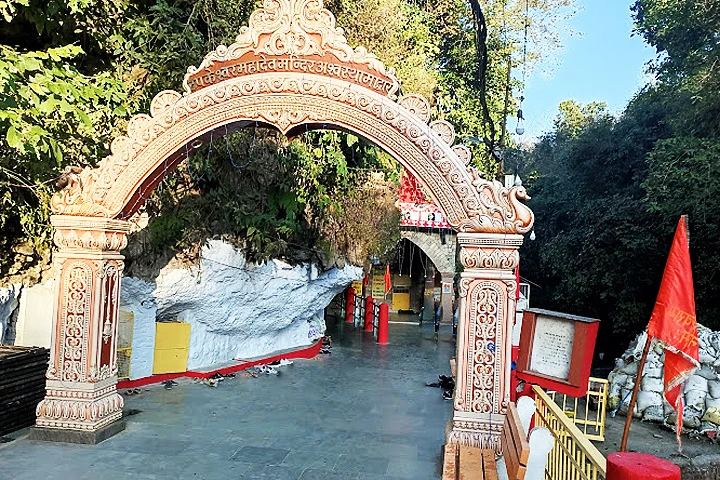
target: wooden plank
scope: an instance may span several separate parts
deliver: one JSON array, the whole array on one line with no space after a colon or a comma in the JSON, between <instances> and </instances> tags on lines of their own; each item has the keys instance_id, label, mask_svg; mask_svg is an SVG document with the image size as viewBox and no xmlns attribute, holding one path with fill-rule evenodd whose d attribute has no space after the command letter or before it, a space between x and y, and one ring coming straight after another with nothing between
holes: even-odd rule
<instances>
[{"instance_id":1,"label":"wooden plank","mask_svg":"<svg viewBox=\"0 0 720 480\"><path fill-rule=\"evenodd\" d=\"M509 479L515 479L520 468L517 449L516 448L511 435L501 435L501 448Z\"/></svg>"},{"instance_id":2,"label":"wooden plank","mask_svg":"<svg viewBox=\"0 0 720 480\"><path fill-rule=\"evenodd\" d=\"M457 480L458 470L458 444L450 444L444 446L444 452L443 471L442 480Z\"/></svg>"},{"instance_id":3,"label":"wooden plank","mask_svg":"<svg viewBox=\"0 0 720 480\"><path fill-rule=\"evenodd\" d=\"M514 403L510 403L507 411L506 420L506 426L510 426L510 432L512 436L518 452L519 463L526 466L529 458L529 444L524 434L524 430L521 423L517 409Z\"/></svg>"},{"instance_id":4,"label":"wooden plank","mask_svg":"<svg viewBox=\"0 0 720 480\"><path fill-rule=\"evenodd\" d=\"M497 469L495 458L495 452L490 449L486 449L482 451L483 459L485 480L498 480Z\"/></svg>"},{"instance_id":5,"label":"wooden plank","mask_svg":"<svg viewBox=\"0 0 720 480\"><path fill-rule=\"evenodd\" d=\"M483 462L481 450L476 447L472 447L464 445L460 445L459 450L459 471L458 480L483 480L482 474L483 468Z\"/></svg>"}]
</instances>

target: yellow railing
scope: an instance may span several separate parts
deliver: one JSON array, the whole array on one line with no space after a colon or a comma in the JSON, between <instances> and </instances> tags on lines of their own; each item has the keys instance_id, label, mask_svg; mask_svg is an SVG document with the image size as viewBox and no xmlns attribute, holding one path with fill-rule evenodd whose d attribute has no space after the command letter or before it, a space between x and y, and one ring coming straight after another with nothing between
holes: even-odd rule
<instances>
[{"instance_id":1,"label":"yellow railing","mask_svg":"<svg viewBox=\"0 0 720 480\"><path fill-rule=\"evenodd\" d=\"M593 441L604 441L607 398L608 398L608 381L605 379L590 377L587 393L584 398L576 398L554 392L548 392L549 396L560 406L563 411L585 435L589 439Z\"/></svg>"},{"instance_id":2,"label":"yellow railing","mask_svg":"<svg viewBox=\"0 0 720 480\"><path fill-rule=\"evenodd\" d=\"M546 392L537 386L532 386L536 399L535 425L548 428L555 438L555 444L548 457L546 469L546 480L604 480L606 473L606 459Z\"/></svg>"}]
</instances>

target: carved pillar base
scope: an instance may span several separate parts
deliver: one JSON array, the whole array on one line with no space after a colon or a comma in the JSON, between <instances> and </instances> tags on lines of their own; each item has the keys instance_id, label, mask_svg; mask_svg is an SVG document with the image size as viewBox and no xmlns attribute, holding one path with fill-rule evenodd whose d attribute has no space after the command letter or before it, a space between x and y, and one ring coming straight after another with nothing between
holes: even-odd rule
<instances>
[{"instance_id":1,"label":"carved pillar base","mask_svg":"<svg viewBox=\"0 0 720 480\"><path fill-rule=\"evenodd\" d=\"M455 444L468 445L478 447L484 449L493 449L500 452L500 436L502 431L505 414L484 414L461 412L456 411L447 426L446 441L448 445Z\"/></svg>"},{"instance_id":2,"label":"carved pillar base","mask_svg":"<svg viewBox=\"0 0 720 480\"><path fill-rule=\"evenodd\" d=\"M516 283L514 272L519 260L517 249L523 242L523 235L487 234L457 234L460 247L460 261L464 268L460 282L460 305L457 341L457 370L453 418L448 426L447 445L459 444L500 450L499 439L509 401L512 328L514 319Z\"/></svg>"},{"instance_id":3,"label":"carved pillar base","mask_svg":"<svg viewBox=\"0 0 720 480\"><path fill-rule=\"evenodd\" d=\"M126 428L123 422L116 422L122 418L123 399L116 391L117 378L114 376L97 383L76 383L69 388L61 382L47 380L45 399L38 404L36 427L31 434L31 438L38 440L96 444Z\"/></svg>"},{"instance_id":4,"label":"carved pillar base","mask_svg":"<svg viewBox=\"0 0 720 480\"><path fill-rule=\"evenodd\" d=\"M125 424L116 422L122 418L123 398L116 392L117 376L117 326L120 285L124 257L118 253L127 245L126 236L129 226L128 222L91 217L54 216L51 220L56 230L54 240L58 250L53 257L56 274L56 289L50 361L47 373L46 398L36 408L37 420L32 436L36 439L78 443L96 443L123 429Z\"/></svg>"}]
</instances>

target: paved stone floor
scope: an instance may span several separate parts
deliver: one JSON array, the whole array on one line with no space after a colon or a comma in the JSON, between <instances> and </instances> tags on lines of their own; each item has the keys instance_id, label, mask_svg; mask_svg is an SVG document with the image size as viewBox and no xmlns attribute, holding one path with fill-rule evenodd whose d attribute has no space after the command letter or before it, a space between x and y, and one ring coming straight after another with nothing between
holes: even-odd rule
<instances>
[{"instance_id":1,"label":"paved stone floor","mask_svg":"<svg viewBox=\"0 0 720 480\"><path fill-rule=\"evenodd\" d=\"M141 394L126 397L127 430L96 446L56 444L27 440L25 430L15 435L16 440L0 445L0 480L47 479L275 479L279 480L392 479L440 479L441 450L446 422L451 418L451 402L442 400L440 391L423 384L449 372L448 359L455 353L450 327L442 327L439 342L435 342L431 324L422 325L391 324L389 346L379 346L354 328L342 325L330 331L334 339L332 355L297 361L276 377L247 378L242 375L221 382L217 388L183 381L170 391L158 386L146 387Z\"/></svg>"}]
</instances>

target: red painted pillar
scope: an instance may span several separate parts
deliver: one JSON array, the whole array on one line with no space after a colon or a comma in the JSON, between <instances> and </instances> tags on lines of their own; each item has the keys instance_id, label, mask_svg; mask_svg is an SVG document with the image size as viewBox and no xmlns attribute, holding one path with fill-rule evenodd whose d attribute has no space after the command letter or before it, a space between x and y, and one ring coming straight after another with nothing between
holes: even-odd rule
<instances>
[{"instance_id":1,"label":"red painted pillar","mask_svg":"<svg viewBox=\"0 0 720 480\"><path fill-rule=\"evenodd\" d=\"M607 458L607 463L606 480L638 480L642 479L665 480L681 480L681 472L679 467L671 462L648 454L629 452L619 452L610 454Z\"/></svg>"},{"instance_id":2,"label":"red painted pillar","mask_svg":"<svg viewBox=\"0 0 720 480\"><path fill-rule=\"evenodd\" d=\"M354 315L355 299L354 288L350 287L347 294L346 315L345 319L346 323L354 323Z\"/></svg>"},{"instance_id":3,"label":"red painted pillar","mask_svg":"<svg viewBox=\"0 0 720 480\"><path fill-rule=\"evenodd\" d=\"M387 303L382 303L380 306L379 320L378 325L378 333L377 344L388 344L389 313L389 307Z\"/></svg>"},{"instance_id":4,"label":"red painted pillar","mask_svg":"<svg viewBox=\"0 0 720 480\"><path fill-rule=\"evenodd\" d=\"M364 328L364 332L373 332L374 305L374 301L373 297L369 296L365 299L365 315Z\"/></svg>"}]
</instances>

